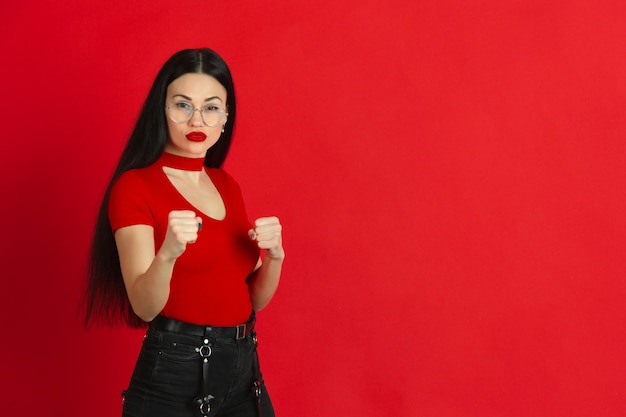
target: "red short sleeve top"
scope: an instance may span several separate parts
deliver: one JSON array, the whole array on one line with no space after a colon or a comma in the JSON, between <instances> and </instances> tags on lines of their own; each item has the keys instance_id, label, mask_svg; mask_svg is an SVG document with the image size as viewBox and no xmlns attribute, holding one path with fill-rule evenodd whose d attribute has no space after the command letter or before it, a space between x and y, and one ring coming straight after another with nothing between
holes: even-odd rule
<instances>
[{"instance_id":1,"label":"red short sleeve top","mask_svg":"<svg viewBox=\"0 0 626 417\"><path fill-rule=\"evenodd\" d=\"M169 212L173 210L193 210L202 220L202 228L196 242L188 245L185 251L176 261L172 276L169 299L161 314L168 317L202 325L231 326L243 323L248 319L252 309L246 280L258 261L259 249L247 234L252 226L248 220L240 188L233 178L223 170L203 167L220 193L227 212L222 221L207 216L192 206L172 185L163 170L163 166L173 166L167 162L179 157L164 153L159 160L149 167L127 171L113 184L109 202L109 219L113 231L123 227L142 224L154 227L155 251L160 248L166 233Z\"/></svg>"}]
</instances>

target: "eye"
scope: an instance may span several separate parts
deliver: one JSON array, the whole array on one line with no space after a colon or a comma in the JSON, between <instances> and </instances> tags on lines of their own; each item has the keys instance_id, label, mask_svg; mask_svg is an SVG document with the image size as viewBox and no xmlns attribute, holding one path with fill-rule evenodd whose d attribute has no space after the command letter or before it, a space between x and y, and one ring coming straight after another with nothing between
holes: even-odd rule
<instances>
[{"instance_id":1,"label":"eye","mask_svg":"<svg viewBox=\"0 0 626 417\"><path fill-rule=\"evenodd\" d=\"M213 112L222 112L223 114L224 110L222 108L217 105L213 104L207 104L203 109L204 111Z\"/></svg>"},{"instance_id":2,"label":"eye","mask_svg":"<svg viewBox=\"0 0 626 417\"><path fill-rule=\"evenodd\" d=\"M185 102L178 102L174 104L174 105L176 109L187 111L191 111L193 110L193 106L189 103Z\"/></svg>"}]
</instances>

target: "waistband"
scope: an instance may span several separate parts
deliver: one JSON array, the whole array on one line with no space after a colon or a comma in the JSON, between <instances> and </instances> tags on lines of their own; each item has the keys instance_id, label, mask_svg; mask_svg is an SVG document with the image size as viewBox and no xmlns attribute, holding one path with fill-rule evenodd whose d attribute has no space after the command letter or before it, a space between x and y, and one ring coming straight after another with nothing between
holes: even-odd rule
<instances>
[{"instance_id":1,"label":"waistband","mask_svg":"<svg viewBox=\"0 0 626 417\"><path fill-rule=\"evenodd\" d=\"M159 330L179 333L182 334L202 337L229 338L239 340L244 338L254 330L255 320L255 315L253 312L250 318L246 323L237 326L227 327L221 327L206 325L199 325L178 320L159 315L150 323L150 327Z\"/></svg>"}]
</instances>

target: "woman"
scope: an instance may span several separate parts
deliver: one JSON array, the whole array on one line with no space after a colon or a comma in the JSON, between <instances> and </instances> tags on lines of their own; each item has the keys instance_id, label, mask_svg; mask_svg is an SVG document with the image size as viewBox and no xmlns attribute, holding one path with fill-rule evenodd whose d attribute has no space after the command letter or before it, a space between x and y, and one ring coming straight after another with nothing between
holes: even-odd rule
<instances>
[{"instance_id":1,"label":"woman","mask_svg":"<svg viewBox=\"0 0 626 417\"><path fill-rule=\"evenodd\" d=\"M253 225L248 222L239 186L221 167L229 151L236 113L236 100L230 71L221 57L210 49L181 50L167 61L157 75L102 202L91 251L86 321L123 322L134 327L149 325L128 389L124 393L123 417L192 416L273 416L274 412L260 373L256 351L255 314L269 303L278 286L284 256L280 221L275 217L258 218Z\"/></svg>"}]
</instances>

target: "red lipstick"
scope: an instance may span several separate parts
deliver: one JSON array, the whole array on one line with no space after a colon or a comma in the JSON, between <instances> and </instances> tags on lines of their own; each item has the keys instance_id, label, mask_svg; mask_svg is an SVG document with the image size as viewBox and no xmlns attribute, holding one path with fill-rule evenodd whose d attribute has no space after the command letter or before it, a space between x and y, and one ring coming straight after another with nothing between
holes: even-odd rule
<instances>
[{"instance_id":1,"label":"red lipstick","mask_svg":"<svg viewBox=\"0 0 626 417\"><path fill-rule=\"evenodd\" d=\"M204 133L200 132L191 132L187 134L186 137L189 141L198 142L202 142L206 139L206 135Z\"/></svg>"}]
</instances>

